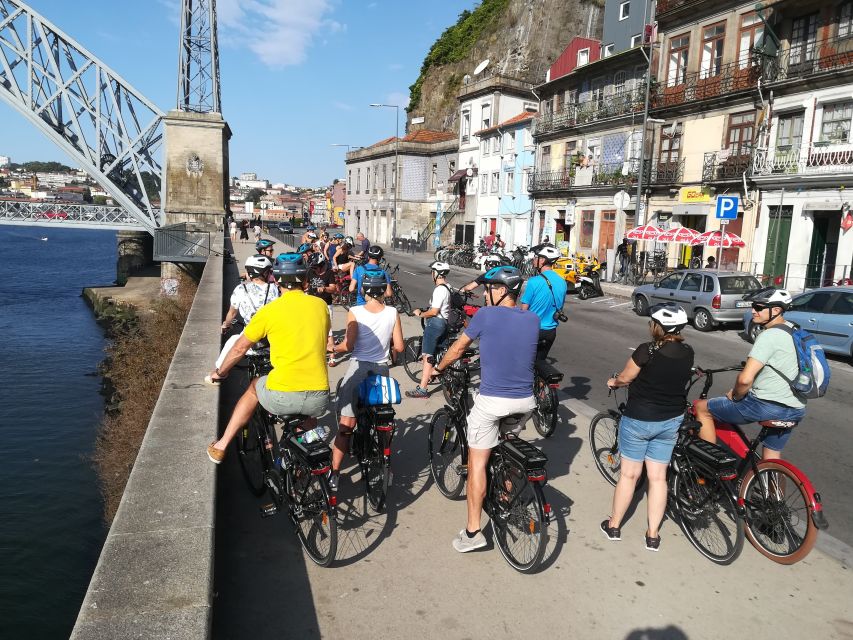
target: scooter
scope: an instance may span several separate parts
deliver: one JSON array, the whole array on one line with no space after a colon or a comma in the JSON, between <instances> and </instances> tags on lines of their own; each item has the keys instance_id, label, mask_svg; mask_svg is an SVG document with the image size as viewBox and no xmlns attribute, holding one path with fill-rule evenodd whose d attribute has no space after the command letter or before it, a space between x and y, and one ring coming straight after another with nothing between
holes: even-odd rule
<instances>
[{"instance_id":1,"label":"scooter","mask_svg":"<svg viewBox=\"0 0 853 640\"><path fill-rule=\"evenodd\" d=\"M603 296L603 292L600 281L601 277L601 270L606 268L606 261L599 264L589 264L578 280L578 295L579 299L584 300L594 297Z\"/></svg>"}]
</instances>

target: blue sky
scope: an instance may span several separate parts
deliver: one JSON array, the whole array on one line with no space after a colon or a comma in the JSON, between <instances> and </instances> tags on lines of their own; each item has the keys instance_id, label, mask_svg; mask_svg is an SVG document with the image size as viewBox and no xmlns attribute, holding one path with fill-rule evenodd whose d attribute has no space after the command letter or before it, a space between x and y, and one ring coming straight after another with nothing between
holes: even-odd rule
<instances>
[{"instance_id":1,"label":"blue sky","mask_svg":"<svg viewBox=\"0 0 853 640\"><path fill-rule=\"evenodd\" d=\"M309 185L327 184L344 174L344 149L328 146L332 143L367 145L394 134L394 110L368 108L372 102L405 104L426 52L441 32L455 21L461 10L473 8L474 0L235 0L219 0L223 113L233 132L230 150L232 175L251 170L272 181ZM29 0L29 4L111 67L164 111L175 107L176 99L179 0ZM74 164L15 111L0 101L0 155L10 155L14 161L53 160ZM401 132L406 114L401 110Z\"/></svg>"}]
</instances>

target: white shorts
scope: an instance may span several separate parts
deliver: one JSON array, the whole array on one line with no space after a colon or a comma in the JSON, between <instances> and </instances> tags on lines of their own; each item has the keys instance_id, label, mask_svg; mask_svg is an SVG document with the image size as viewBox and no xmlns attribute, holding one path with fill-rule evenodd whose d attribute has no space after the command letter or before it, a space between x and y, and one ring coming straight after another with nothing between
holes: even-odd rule
<instances>
[{"instance_id":1,"label":"white shorts","mask_svg":"<svg viewBox=\"0 0 853 640\"><path fill-rule=\"evenodd\" d=\"M475 449L491 449L498 445L499 437L500 419L513 414L529 414L506 431L519 432L527 421L527 417L535 409L536 403L534 395L524 398L506 398L490 396L476 395L472 409L467 418L467 438L469 447Z\"/></svg>"}]
</instances>

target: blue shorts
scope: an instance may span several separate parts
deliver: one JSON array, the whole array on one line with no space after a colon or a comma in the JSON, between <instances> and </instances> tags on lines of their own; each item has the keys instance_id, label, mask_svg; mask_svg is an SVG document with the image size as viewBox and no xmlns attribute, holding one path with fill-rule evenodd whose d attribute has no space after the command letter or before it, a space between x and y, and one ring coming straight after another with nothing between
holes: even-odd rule
<instances>
[{"instance_id":1,"label":"blue shorts","mask_svg":"<svg viewBox=\"0 0 853 640\"><path fill-rule=\"evenodd\" d=\"M678 416L667 420L650 422L634 419L623 415L619 424L619 450L622 458L630 461L639 462L646 460L663 464L669 464L677 438L678 429L683 420L683 415Z\"/></svg>"},{"instance_id":2,"label":"blue shorts","mask_svg":"<svg viewBox=\"0 0 853 640\"><path fill-rule=\"evenodd\" d=\"M805 409L789 407L761 400L749 393L739 401L735 402L724 396L709 399L707 403L708 410L715 419L726 423L739 425L767 420L787 420L799 422L805 416ZM767 434L762 440L762 444L769 449L776 451L782 451L792 433L792 429L769 429Z\"/></svg>"},{"instance_id":3,"label":"blue shorts","mask_svg":"<svg viewBox=\"0 0 853 640\"><path fill-rule=\"evenodd\" d=\"M421 350L423 355L429 355L434 356L439 342L446 333L447 327L447 320L436 316L427 319L425 323Z\"/></svg>"}]
</instances>

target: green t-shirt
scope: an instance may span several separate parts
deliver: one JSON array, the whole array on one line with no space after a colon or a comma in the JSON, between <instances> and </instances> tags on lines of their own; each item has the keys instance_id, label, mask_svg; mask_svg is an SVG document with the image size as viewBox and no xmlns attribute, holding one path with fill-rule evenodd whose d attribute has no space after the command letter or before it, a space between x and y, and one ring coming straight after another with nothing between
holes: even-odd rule
<instances>
[{"instance_id":1,"label":"green t-shirt","mask_svg":"<svg viewBox=\"0 0 853 640\"><path fill-rule=\"evenodd\" d=\"M770 365L790 379L795 378L799 371L797 356L792 337L782 329L770 328L760 333L757 338L749 356L765 365L758 374L753 383L751 391L757 398L774 402L796 408L804 408L805 404L794 395L788 382L766 365Z\"/></svg>"}]
</instances>

